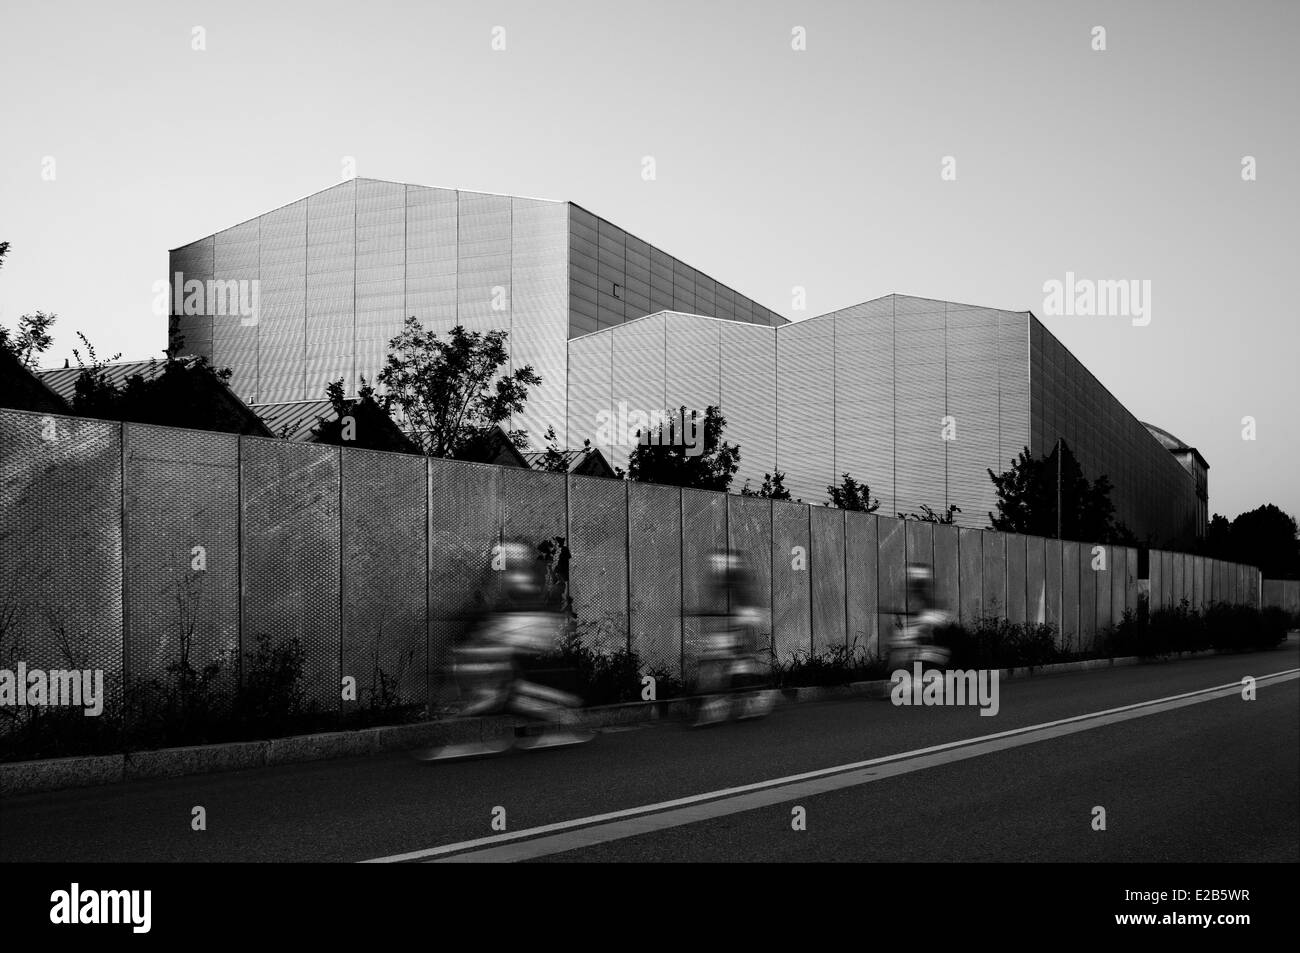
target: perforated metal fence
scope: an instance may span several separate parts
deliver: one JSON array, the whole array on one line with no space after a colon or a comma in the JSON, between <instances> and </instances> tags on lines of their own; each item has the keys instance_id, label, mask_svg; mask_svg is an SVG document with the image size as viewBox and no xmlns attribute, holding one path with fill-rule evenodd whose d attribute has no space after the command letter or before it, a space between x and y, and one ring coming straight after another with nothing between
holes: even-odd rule
<instances>
[{"instance_id":1,"label":"perforated metal fence","mask_svg":"<svg viewBox=\"0 0 1300 953\"><path fill-rule=\"evenodd\" d=\"M351 449L342 455L341 566L342 607L341 674L356 680L356 699L342 702L346 712L350 707L391 708L425 704L427 687L428 553L427 466L421 457Z\"/></svg>"},{"instance_id":2,"label":"perforated metal fence","mask_svg":"<svg viewBox=\"0 0 1300 953\"><path fill-rule=\"evenodd\" d=\"M184 430L5 411L0 412L0 668L102 668L114 713L188 671L213 670L209 690L226 701L268 656L296 649L301 655L305 700L319 712L338 715L359 708L439 708L448 697L446 671L451 649L475 615L499 596L502 574L492 571L503 542L519 541L566 587L579 638L598 652L634 649L644 666L690 677L705 620L728 612L728 593L715 584L713 555L738 557L752 579L749 595L763 611L759 637L779 660L845 646L877 654L900 614L911 612L905 570L910 562L934 570L934 602L970 627L989 617L1051 625L1067 651L1095 651L1126 612L1163 608L1286 602L1294 588L1263 581L1255 567L1151 549L1146 580L1140 580L1138 549L1013 535L735 495ZM355 698L339 691L348 676L355 681ZM0 732L13 723L0 712Z\"/></svg>"},{"instance_id":3,"label":"perforated metal fence","mask_svg":"<svg viewBox=\"0 0 1300 953\"><path fill-rule=\"evenodd\" d=\"M191 675L214 670L207 690L227 704L234 698L239 676L240 584L240 444L237 436L126 423L124 427L124 586L125 662L134 716L147 717L151 706Z\"/></svg>"},{"instance_id":4,"label":"perforated metal fence","mask_svg":"<svg viewBox=\"0 0 1300 953\"><path fill-rule=\"evenodd\" d=\"M812 651L811 611L809 506L786 501L772 501L772 542L771 546L773 650L777 658L788 658L797 653L808 653Z\"/></svg>"},{"instance_id":5,"label":"perforated metal fence","mask_svg":"<svg viewBox=\"0 0 1300 953\"><path fill-rule=\"evenodd\" d=\"M596 651L607 653L628 648L628 483L578 476L569 478L568 517L570 560L569 570L570 594L584 643Z\"/></svg>"},{"instance_id":6,"label":"perforated metal fence","mask_svg":"<svg viewBox=\"0 0 1300 953\"><path fill-rule=\"evenodd\" d=\"M811 628L813 651L820 652L847 646L845 532L844 512L836 508L814 507L810 509L811 552L810 573L812 619Z\"/></svg>"},{"instance_id":7,"label":"perforated metal fence","mask_svg":"<svg viewBox=\"0 0 1300 953\"><path fill-rule=\"evenodd\" d=\"M0 412L0 667L17 677L20 665L30 670L102 670L106 719L120 718L124 664L123 645L122 445L120 424L64 417ZM0 733L15 729L26 713L17 708L0 708Z\"/></svg>"},{"instance_id":8,"label":"perforated metal fence","mask_svg":"<svg viewBox=\"0 0 1300 953\"><path fill-rule=\"evenodd\" d=\"M632 482L628 487L629 576L629 616L632 647L647 666L679 671L682 660L682 498L680 489Z\"/></svg>"},{"instance_id":9,"label":"perforated metal fence","mask_svg":"<svg viewBox=\"0 0 1300 953\"><path fill-rule=\"evenodd\" d=\"M339 449L256 438L242 438L240 459L242 624L241 643L245 665L272 665L281 654L300 650L303 658L303 683L307 704L323 711L338 710L341 704L341 630L340 453Z\"/></svg>"}]
</instances>

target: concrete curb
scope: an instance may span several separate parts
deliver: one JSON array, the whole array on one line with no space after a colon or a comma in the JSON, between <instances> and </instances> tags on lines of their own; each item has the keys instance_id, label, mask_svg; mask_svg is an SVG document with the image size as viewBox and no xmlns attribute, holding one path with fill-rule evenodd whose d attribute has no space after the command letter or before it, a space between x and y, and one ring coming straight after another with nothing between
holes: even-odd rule
<instances>
[{"instance_id":1,"label":"concrete curb","mask_svg":"<svg viewBox=\"0 0 1300 953\"><path fill-rule=\"evenodd\" d=\"M131 780L165 778L408 750L417 747L492 739L508 735L527 722L505 715L424 722L263 740L132 752L123 754L0 763L0 798ZM652 702L632 702L582 710L578 725L590 729L681 719L690 713L691 698L679 698ZM781 690L784 703L798 704L859 697L888 698L891 681L882 679L831 686L798 687ZM1000 679L1034 677L1134 665L1146 661L1137 657L1118 657L998 670ZM1178 653L1178 659L1215 653L1209 652Z\"/></svg>"}]
</instances>

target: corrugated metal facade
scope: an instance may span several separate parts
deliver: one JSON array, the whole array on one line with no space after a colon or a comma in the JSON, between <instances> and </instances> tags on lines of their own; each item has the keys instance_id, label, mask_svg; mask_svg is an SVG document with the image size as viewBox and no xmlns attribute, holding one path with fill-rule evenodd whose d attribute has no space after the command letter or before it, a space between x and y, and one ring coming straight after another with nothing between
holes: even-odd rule
<instances>
[{"instance_id":1,"label":"corrugated metal facade","mask_svg":"<svg viewBox=\"0 0 1300 953\"><path fill-rule=\"evenodd\" d=\"M1050 453L1059 435L1068 443L1090 480L1106 473L1115 489L1112 493L1116 519L1125 523L1139 538L1151 545L1189 545L1195 540L1198 503L1194 477L1037 319L1030 318L1030 451L1035 455Z\"/></svg>"},{"instance_id":2,"label":"corrugated metal facade","mask_svg":"<svg viewBox=\"0 0 1300 953\"><path fill-rule=\"evenodd\" d=\"M459 322L470 331L509 330L512 369L529 363L543 379L512 426L527 430L535 446L543 446L546 429L553 425L560 444L573 444L566 431L566 339L664 310L695 312L767 326L785 324L785 319L608 222L573 204L355 178L171 252L171 271L204 283L214 280L260 281L258 320L248 321L237 315L183 314L182 301L172 300L171 335L184 338L186 350L233 369L233 390L251 404L321 398L327 382L341 378L351 394L364 378L372 384L385 363L387 344L411 314L428 329L444 333ZM718 377L717 367L692 367L702 352L691 347L684 363L667 365L684 384Z\"/></svg>"},{"instance_id":3,"label":"corrugated metal facade","mask_svg":"<svg viewBox=\"0 0 1300 953\"><path fill-rule=\"evenodd\" d=\"M570 301L569 306L569 337L576 337L662 311L676 311L770 326L786 324L786 319L686 264L581 207L570 203L569 258Z\"/></svg>"},{"instance_id":4,"label":"corrugated metal facade","mask_svg":"<svg viewBox=\"0 0 1300 953\"><path fill-rule=\"evenodd\" d=\"M499 328L509 331L512 368L531 363L544 382L532 391L526 410L512 425L527 430L540 447L547 426L554 426L561 444L565 441L566 340L568 324L569 207L567 203L425 187L367 179L353 179L171 252L171 270L187 279L258 281L258 315L251 321L240 315L183 314L183 301L172 300L172 335L184 337L184 351L206 356L216 365L233 369L232 388L248 403L273 403L321 398L329 381L342 378L348 393L354 393L362 377L373 384L384 364L388 341L399 332L406 315L416 315L427 329L444 333L459 322L473 332Z\"/></svg>"},{"instance_id":5,"label":"corrugated metal facade","mask_svg":"<svg viewBox=\"0 0 1300 953\"><path fill-rule=\"evenodd\" d=\"M996 499L986 470L1002 471L1029 438L1027 315L904 296L890 296L808 320L771 329L671 312L653 315L570 342L570 440L596 439L593 412L624 402L642 408L719 403L728 422L725 438L742 449L734 486L757 485L775 468L785 473L785 484L795 498L821 503L846 472L869 486L884 515L918 512L923 504L941 512L950 502L960 507L959 523L985 526ZM614 446L610 458L625 466L627 447ZM592 392L609 376L608 401Z\"/></svg>"},{"instance_id":6,"label":"corrugated metal facade","mask_svg":"<svg viewBox=\"0 0 1300 953\"><path fill-rule=\"evenodd\" d=\"M1194 478L1029 314L893 295L782 327L768 328L667 311L575 339L570 344L570 443L595 436L594 410L626 404L640 409L719 402L728 422L725 438L742 448L734 486L757 485L774 468L785 473L785 484L795 498L820 503L845 472L868 484L883 516L959 506L958 524L984 527L997 504L988 471L1006 471L1024 447L1037 456L1050 451L1058 432L1069 442L1090 476L1110 474L1117 515L1142 537L1185 534L1196 511ZM625 466L628 447L613 446L612 457ZM608 401L600 392L608 378Z\"/></svg>"}]
</instances>

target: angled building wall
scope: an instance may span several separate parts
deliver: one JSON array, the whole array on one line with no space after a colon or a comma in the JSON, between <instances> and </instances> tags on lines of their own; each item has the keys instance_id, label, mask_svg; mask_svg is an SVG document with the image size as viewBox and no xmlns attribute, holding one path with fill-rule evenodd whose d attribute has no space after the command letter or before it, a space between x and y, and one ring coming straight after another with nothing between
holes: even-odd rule
<instances>
[{"instance_id":1,"label":"angled building wall","mask_svg":"<svg viewBox=\"0 0 1300 953\"><path fill-rule=\"evenodd\" d=\"M1069 444L1089 480L1106 473L1112 484L1116 519L1124 522L1144 544L1173 548L1189 547L1198 535L1197 523L1200 507L1195 476L1187 471L1160 441L1092 375L1036 317L1030 321L1031 349L1031 452L1038 457L1051 452L1059 435Z\"/></svg>"},{"instance_id":2,"label":"angled building wall","mask_svg":"<svg viewBox=\"0 0 1300 953\"><path fill-rule=\"evenodd\" d=\"M572 203L428 187L355 178L172 251L171 340L184 339L184 349L232 370L232 388L248 402L269 403L320 399L328 382L341 378L352 395L363 377L372 384L385 363L387 345L409 314L441 334L459 323L471 331L508 330L512 368L529 363L544 379L513 426L525 429L536 447L550 425L566 444L566 339L672 308L770 326L785 319L686 264ZM178 273L181 281L259 282L259 307L255 321L236 314L185 313L184 294L176 295Z\"/></svg>"},{"instance_id":3,"label":"angled building wall","mask_svg":"<svg viewBox=\"0 0 1300 953\"><path fill-rule=\"evenodd\" d=\"M550 423L564 440L565 342L568 322L567 283L568 204L355 178L171 252L171 273L202 281L259 280L259 308L255 321L233 314L185 314L173 280L172 337L183 337L185 351L205 355L217 366L232 368L232 388L248 402L271 403L322 398L327 383L342 377L347 393L354 393L362 377L373 383L384 365L388 341L400 331L406 315L416 316L428 329L443 333L459 323L472 331L509 330L512 368L530 363L543 379L515 426L527 429L538 441Z\"/></svg>"},{"instance_id":4,"label":"angled building wall","mask_svg":"<svg viewBox=\"0 0 1300 953\"><path fill-rule=\"evenodd\" d=\"M795 323L772 328L667 310L569 341L569 439L595 438L598 421L685 404L695 410L717 402L728 420L726 439L741 446L741 462L732 489L760 484L764 473L780 470L793 497L820 504L845 472L868 484L883 516L959 507L958 524L985 527L998 502L987 471L1006 471L1025 446L1037 456L1052 450L1058 432L1067 440L1091 478L1106 472L1112 480L1117 513L1140 537L1180 541L1197 509L1195 480L1030 314L906 296L892 295ZM614 426L601 432L599 447L616 466L624 466L634 436Z\"/></svg>"}]
</instances>

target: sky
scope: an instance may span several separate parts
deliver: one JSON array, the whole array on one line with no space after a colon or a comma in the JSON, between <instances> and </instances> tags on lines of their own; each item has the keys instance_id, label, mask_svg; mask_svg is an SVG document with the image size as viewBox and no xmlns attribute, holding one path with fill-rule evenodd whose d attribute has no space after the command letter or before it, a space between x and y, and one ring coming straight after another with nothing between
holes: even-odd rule
<instances>
[{"instance_id":1,"label":"sky","mask_svg":"<svg viewBox=\"0 0 1300 953\"><path fill-rule=\"evenodd\" d=\"M0 22L0 61L8 79L0 107L0 239L13 245L0 274L0 325L37 310L59 314L49 365L61 365L84 332L101 357L148 358L166 346L166 317L154 311L154 283L167 276L167 251L341 181L349 162L360 177L574 201L795 321L893 292L1034 313L1137 416L1175 433L1209 460L1210 510L1232 516L1268 501L1300 516L1299 325L1294 287L1300 195L1299 4L1291 2L725 2L721 1L250 3L143 2L42 4L10 1ZM1075 280L1151 282L1148 315L1048 315L1047 284ZM1255 440L1243 439L1244 417L1254 418ZM642 177L644 157L654 157L655 178ZM806 309L795 311L795 287L805 289Z\"/></svg>"}]
</instances>

